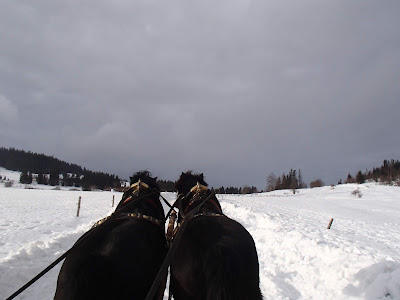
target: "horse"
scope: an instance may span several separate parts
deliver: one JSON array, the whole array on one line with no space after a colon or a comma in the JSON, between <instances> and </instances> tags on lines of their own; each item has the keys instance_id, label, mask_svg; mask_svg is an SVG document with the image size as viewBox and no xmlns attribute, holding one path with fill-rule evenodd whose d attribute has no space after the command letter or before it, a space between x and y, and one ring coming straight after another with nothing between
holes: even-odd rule
<instances>
[{"instance_id":1,"label":"horse","mask_svg":"<svg viewBox=\"0 0 400 300\"><path fill-rule=\"evenodd\" d=\"M194 174L190 171L181 175L175 186L178 192L178 197L173 206L179 208L178 227L177 235L181 234L176 250L171 260L170 275L170 290L175 300L261 300L262 296L259 286L259 267L257 251L252 236L241 224L224 215L220 204L215 195L207 187L203 174ZM184 228L184 232L179 233L179 228ZM183 227L183 222L189 222Z\"/></svg>"},{"instance_id":2,"label":"horse","mask_svg":"<svg viewBox=\"0 0 400 300\"><path fill-rule=\"evenodd\" d=\"M130 179L132 186L124 192L121 200L111 216L97 222L91 230L78 240L71 252L63 262L58 278L54 300L81 299L145 299L158 272L165 258L167 251L164 225L165 221L164 210L159 199L160 193L156 178L152 178L150 172L142 171L134 174ZM162 299L166 285L162 283L153 299Z\"/></svg>"}]
</instances>

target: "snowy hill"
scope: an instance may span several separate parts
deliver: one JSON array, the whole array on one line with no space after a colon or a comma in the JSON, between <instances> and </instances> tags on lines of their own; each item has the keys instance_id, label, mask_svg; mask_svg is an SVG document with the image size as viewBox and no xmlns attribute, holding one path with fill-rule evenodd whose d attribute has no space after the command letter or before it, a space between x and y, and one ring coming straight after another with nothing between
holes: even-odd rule
<instances>
[{"instance_id":1,"label":"snowy hill","mask_svg":"<svg viewBox=\"0 0 400 300\"><path fill-rule=\"evenodd\" d=\"M2 167L0 167L0 175L3 179L1 180L0 181L0 188L4 187L8 183L7 182L12 184L10 185L14 188L23 189L29 189L52 190L64 190L68 191L73 190L82 190L82 188L80 187L53 186L49 185L37 184L35 180L34 180L32 184L21 184L20 181L21 172L8 170ZM59 176L62 178L62 175ZM4 179L5 177L6 179L5 181ZM33 174L36 175L38 174Z\"/></svg>"},{"instance_id":2,"label":"snowy hill","mask_svg":"<svg viewBox=\"0 0 400 300\"><path fill-rule=\"evenodd\" d=\"M0 167L0 176L3 178L7 178L7 180L13 181L15 183L19 182L20 178L20 176L21 172L15 171L11 171L6 169L2 167ZM3 183L4 185L4 182Z\"/></svg>"},{"instance_id":3,"label":"snowy hill","mask_svg":"<svg viewBox=\"0 0 400 300\"><path fill-rule=\"evenodd\" d=\"M265 299L400 299L400 188L373 184L349 185L300 190L294 196L290 190L248 195L219 195L225 214L242 223L254 237L259 255L261 287ZM7 188L0 183L0 300L10 295L63 253L96 221L112 212L112 196L119 202L121 193ZM53 299L60 264L16 299ZM76 215L78 196L82 196L82 206L79 219ZM171 203L176 197L174 193L163 193ZM332 228L327 230L330 218L334 218ZM168 289L165 294L165 300L168 296Z\"/></svg>"}]
</instances>

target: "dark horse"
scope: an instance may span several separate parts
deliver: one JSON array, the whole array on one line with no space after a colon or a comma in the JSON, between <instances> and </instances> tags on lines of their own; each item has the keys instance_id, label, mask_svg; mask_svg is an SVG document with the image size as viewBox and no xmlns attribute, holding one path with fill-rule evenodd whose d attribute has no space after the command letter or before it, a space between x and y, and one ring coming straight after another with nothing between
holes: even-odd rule
<instances>
[{"instance_id":1,"label":"dark horse","mask_svg":"<svg viewBox=\"0 0 400 300\"><path fill-rule=\"evenodd\" d=\"M63 264L59 274L56 293L54 299L58 300L75 299L145 299L165 257L167 250L164 226L165 218L163 208L159 199L159 189L155 178L150 177L151 173L147 171L142 171L135 174L131 179L132 186L124 193L113 215L96 223L94 227L77 242L76 247L66 259ZM161 285L154 299L161 299L165 286Z\"/></svg>"},{"instance_id":2,"label":"dark horse","mask_svg":"<svg viewBox=\"0 0 400 300\"><path fill-rule=\"evenodd\" d=\"M261 300L262 296L259 287L259 266L256 248L253 239L247 230L240 224L224 215L219 202L207 187L202 174L194 174L188 172L181 175L175 186L178 191L178 198L174 205L180 209L179 214L187 215L199 205L202 205L193 218L179 218L180 228L185 228L182 234L171 263L170 291L173 295L175 300L237 300ZM188 222L186 227L182 226L183 222ZM181 234L178 229L177 235ZM200 204L205 200L204 204Z\"/></svg>"}]
</instances>

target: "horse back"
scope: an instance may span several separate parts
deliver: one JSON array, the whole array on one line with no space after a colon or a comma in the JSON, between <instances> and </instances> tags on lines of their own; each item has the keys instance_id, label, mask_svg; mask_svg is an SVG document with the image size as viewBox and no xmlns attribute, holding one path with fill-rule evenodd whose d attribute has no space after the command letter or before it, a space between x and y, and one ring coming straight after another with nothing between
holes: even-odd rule
<instances>
[{"instance_id":1,"label":"horse back","mask_svg":"<svg viewBox=\"0 0 400 300\"><path fill-rule=\"evenodd\" d=\"M163 231L156 225L142 220L132 219L130 220L113 220L97 231L88 239L82 242L66 259L59 274L55 299L59 300L74 299L145 299L148 292L166 255L166 243Z\"/></svg>"},{"instance_id":2,"label":"horse back","mask_svg":"<svg viewBox=\"0 0 400 300\"><path fill-rule=\"evenodd\" d=\"M185 299L233 300L238 299L262 299L261 293L259 289L259 264L254 240L246 229L239 223L225 216L198 216L189 221L173 259L171 265L171 289L176 300Z\"/></svg>"}]
</instances>

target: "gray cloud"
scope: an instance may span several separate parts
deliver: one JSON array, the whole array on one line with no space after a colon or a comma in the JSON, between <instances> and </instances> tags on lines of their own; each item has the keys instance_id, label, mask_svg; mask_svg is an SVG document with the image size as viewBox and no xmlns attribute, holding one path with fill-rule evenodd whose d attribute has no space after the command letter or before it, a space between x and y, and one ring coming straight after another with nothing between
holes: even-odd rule
<instances>
[{"instance_id":1,"label":"gray cloud","mask_svg":"<svg viewBox=\"0 0 400 300\"><path fill-rule=\"evenodd\" d=\"M4 123L6 123L1 125L15 124L18 120L18 108L8 99L4 96L5 95L0 94L0 122Z\"/></svg>"},{"instance_id":2,"label":"gray cloud","mask_svg":"<svg viewBox=\"0 0 400 300\"><path fill-rule=\"evenodd\" d=\"M400 143L396 139L398 128L400 61L400 42L398 13L400 6L396 1L388 1L383 5L374 1L292 1L288 2L251 0L217 1L122 1L87 3L76 1L62 3L40 0L32 4L19 1L7 1L0 4L0 88L3 128L0 132L1 144L49 154L93 169L116 173L124 177L141 168L147 168L160 177L175 179L183 170L192 169L204 172L212 185L256 185L262 189L267 174L272 171L279 174L292 168L301 168L306 181L320 177L328 183L332 183L352 172L379 164L386 158L399 158ZM5 122L4 104L18 112L18 122Z\"/></svg>"}]
</instances>

